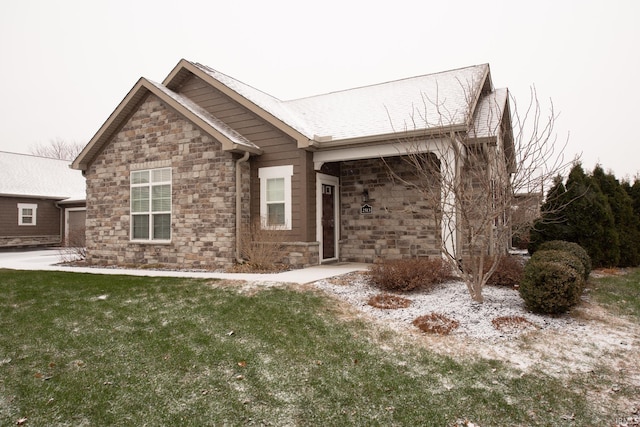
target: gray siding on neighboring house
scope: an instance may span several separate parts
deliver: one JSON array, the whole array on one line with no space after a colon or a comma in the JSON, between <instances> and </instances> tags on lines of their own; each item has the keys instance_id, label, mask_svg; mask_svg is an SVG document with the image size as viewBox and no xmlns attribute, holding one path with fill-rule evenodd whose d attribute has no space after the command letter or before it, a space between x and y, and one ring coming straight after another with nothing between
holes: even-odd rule
<instances>
[{"instance_id":1,"label":"gray siding on neighboring house","mask_svg":"<svg viewBox=\"0 0 640 427\"><path fill-rule=\"evenodd\" d=\"M139 106L121 129L96 158L87 171L87 236L88 262L95 264L162 264L170 267L215 268L230 266L235 258L235 155L221 150L221 144L168 108L156 96L150 95ZM172 170L172 234L170 243L130 242L130 173L132 169L150 169L169 166ZM245 197L245 209L248 201Z\"/></svg>"},{"instance_id":2,"label":"gray siding on neighboring house","mask_svg":"<svg viewBox=\"0 0 640 427\"><path fill-rule=\"evenodd\" d=\"M32 246L39 245L55 245L61 243L61 211L56 205L56 200L22 197L0 197L0 247ZM37 204L36 221L36 225L18 225L18 203Z\"/></svg>"}]
</instances>

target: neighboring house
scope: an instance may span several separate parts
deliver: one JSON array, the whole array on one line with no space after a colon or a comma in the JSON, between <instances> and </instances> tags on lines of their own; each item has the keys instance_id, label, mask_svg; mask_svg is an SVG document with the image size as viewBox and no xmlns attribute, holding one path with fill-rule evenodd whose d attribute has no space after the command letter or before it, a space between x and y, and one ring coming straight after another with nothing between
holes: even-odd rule
<instances>
[{"instance_id":1,"label":"neighboring house","mask_svg":"<svg viewBox=\"0 0 640 427\"><path fill-rule=\"evenodd\" d=\"M71 169L69 161L15 153L0 152L0 248L59 245L69 240L69 236L78 236L74 244L84 245L85 199L85 180L80 172Z\"/></svg>"},{"instance_id":2,"label":"neighboring house","mask_svg":"<svg viewBox=\"0 0 640 427\"><path fill-rule=\"evenodd\" d=\"M528 192L526 193L519 193L514 195L514 203L512 207L512 214L513 222L520 225L519 229L513 229L512 246L519 249L527 249L529 242L529 233L535 222L541 215L541 208L544 197L542 192Z\"/></svg>"},{"instance_id":3,"label":"neighboring house","mask_svg":"<svg viewBox=\"0 0 640 427\"><path fill-rule=\"evenodd\" d=\"M289 101L280 100L206 66L182 59L161 84L141 77L71 165L84 172L87 182L87 262L98 264L132 264L155 263L184 268L221 268L241 260L242 229L258 221L284 244L284 262L296 268L331 261L373 262L379 259L437 255L444 225L427 218L432 206L426 206L413 189L390 181L388 167L408 178L412 172L403 159L409 139L417 150L439 153L438 148L460 135L473 133L478 142L498 146L511 142L502 133L510 134L507 90L493 90L488 64L481 65ZM487 128L488 121L497 124L495 132Z\"/></svg>"}]
</instances>

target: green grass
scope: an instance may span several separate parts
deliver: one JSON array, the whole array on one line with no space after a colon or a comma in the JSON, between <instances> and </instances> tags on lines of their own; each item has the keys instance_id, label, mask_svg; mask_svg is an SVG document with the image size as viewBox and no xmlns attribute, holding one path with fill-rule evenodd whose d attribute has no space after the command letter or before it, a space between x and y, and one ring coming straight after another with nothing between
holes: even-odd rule
<instances>
[{"instance_id":1,"label":"green grass","mask_svg":"<svg viewBox=\"0 0 640 427\"><path fill-rule=\"evenodd\" d=\"M394 332L378 332L364 322L342 320L331 300L317 293L274 288L248 294L213 281L0 270L0 425L14 425L19 418L27 417L27 426L112 425L274 425L329 426L364 425L450 426L466 418L482 426L606 425L614 415L597 412L580 391L543 373L523 374L492 360L453 360L399 340ZM568 414L576 414L573 423L561 418Z\"/></svg>"},{"instance_id":2,"label":"green grass","mask_svg":"<svg viewBox=\"0 0 640 427\"><path fill-rule=\"evenodd\" d=\"M636 319L640 319L640 269L634 269L623 275L608 276L590 280L591 287L593 288L592 297L598 302L618 314L632 317Z\"/></svg>"}]
</instances>

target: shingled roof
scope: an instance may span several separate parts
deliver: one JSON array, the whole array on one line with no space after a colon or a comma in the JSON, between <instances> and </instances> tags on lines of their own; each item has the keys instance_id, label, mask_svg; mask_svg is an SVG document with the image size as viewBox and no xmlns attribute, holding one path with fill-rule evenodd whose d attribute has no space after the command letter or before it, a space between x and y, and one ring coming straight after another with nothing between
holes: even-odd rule
<instances>
[{"instance_id":1,"label":"shingled roof","mask_svg":"<svg viewBox=\"0 0 640 427\"><path fill-rule=\"evenodd\" d=\"M408 130L425 130L443 127L466 127L483 90L487 92L491 90L489 64L477 65L438 73L419 76L298 99L282 101L264 92L204 65L195 63L194 65L215 79L311 139L345 140L378 135L385 135Z\"/></svg>"},{"instance_id":2,"label":"shingled roof","mask_svg":"<svg viewBox=\"0 0 640 427\"><path fill-rule=\"evenodd\" d=\"M299 148L313 147L318 149L394 139L398 133L426 134L452 130L466 132L471 136L481 138L494 137L500 125L504 112L508 110L508 98L506 89L494 90L488 64L478 65L303 98L284 101L207 66L182 59L161 84L141 78L73 163L73 168L84 169L147 93L153 93L222 143L225 150L262 154L260 148L189 99L178 93L181 83L191 75L196 75L234 99L296 140Z\"/></svg>"},{"instance_id":3,"label":"shingled roof","mask_svg":"<svg viewBox=\"0 0 640 427\"><path fill-rule=\"evenodd\" d=\"M80 172L70 169L70 161L23 154L4 152L0 152L0 196L31 197L62 200L66 199L85 200L85 179Z\"/></svg>"}]
</instances>

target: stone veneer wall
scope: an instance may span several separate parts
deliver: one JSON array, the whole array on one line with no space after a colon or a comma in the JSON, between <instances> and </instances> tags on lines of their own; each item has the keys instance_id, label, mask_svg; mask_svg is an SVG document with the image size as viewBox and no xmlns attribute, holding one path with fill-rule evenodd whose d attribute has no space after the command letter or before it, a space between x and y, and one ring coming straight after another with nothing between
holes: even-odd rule
<instances>
[{"instance_id":1,"label":"stone veneer wall","mask_svg":"<svg viewBox=\"0 0 640 427\"><path fill-rule=\"evenodd\" d=\"M283 251L286 255L283 261L284 263L292 268L304 268L320 264L319 253L319 242L283 242Z\"/></svg>"},{"instance_id":2,"label":"stone veneer wall","mask_svg":"<svg viewBox=\"0 0 640 427\"><path fill-rule=\"evenodd\" d=\"M60 235L44 235L42 236L4 236L0 237L0 248L4 247L8 248L13 247L24 247L47 246L53 246L60 245L62 240Z\"/></svg>"},{"instance_id":3,"label":"stone veneer wall","mask_svg":"<svg viewBox=\"0 0 640 427\"><path fill-rule=\"evenodd\" d=\"M341 219L340 260L351 262L373 262L383 259L398 259L425 256L439 256L439 241L441 237L441 230L435 220L432 207L422 200L417 192L398 183L394 184L389 176L387 164L380 159L366 159L341 163ZM399 156L386 159L388 165L407 180L414 179L410 168ZM368 190L372 214L361 214L361 208L363 204L362 195L364 189Z\"/></svg>"},{"instance_id":4,"label":"stone veneer wall","mask_svg":"<svg viewBox=\"0 0 640 427\"><path fill-rule=\"evenodd\" d=\"M235 260L235 162L232 154L221 150L220 144L198 128L168 108L154 96L150 95L95 160L87 171L87 261L92 264L115 265L161 264L170 268L195 268L212 269L231 266ZM151 168L172 167L172 236L169 244L130 242L130 170ZM246 162L243 166L243 211L249 212L249 170Z\"/></svg>"}]
</instances>

